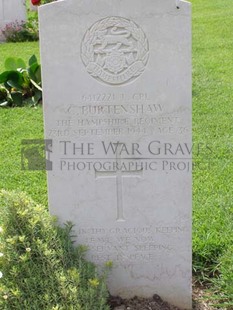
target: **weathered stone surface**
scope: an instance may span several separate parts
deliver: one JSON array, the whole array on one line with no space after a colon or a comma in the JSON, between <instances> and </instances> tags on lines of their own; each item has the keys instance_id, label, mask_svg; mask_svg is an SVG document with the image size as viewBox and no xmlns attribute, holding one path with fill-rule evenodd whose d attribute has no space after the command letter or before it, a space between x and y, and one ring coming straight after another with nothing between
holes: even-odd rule
<instances>
[{"instance_id":1,"label":"weathered stone surface","mask_svg":"<svg viewBox=\"0 0 233 310\"><path fill-rule=\"evenodd\" d=\"M61 222L74 221L78 244L88 244L87 259L101 265L112 259L113 268L109 278L109 287L111 294L127 298L135 296L150 297L157 294L170 303L181 308L191 309L191 87L191 12L189 3L180 0L178 9L176 0L92 0L88 1L66 0L39 7L44 99L45 127L46 139L53 139L53 170L48 172L49 202L51 213L57 215Z\"/></svg>"}]
</instances>

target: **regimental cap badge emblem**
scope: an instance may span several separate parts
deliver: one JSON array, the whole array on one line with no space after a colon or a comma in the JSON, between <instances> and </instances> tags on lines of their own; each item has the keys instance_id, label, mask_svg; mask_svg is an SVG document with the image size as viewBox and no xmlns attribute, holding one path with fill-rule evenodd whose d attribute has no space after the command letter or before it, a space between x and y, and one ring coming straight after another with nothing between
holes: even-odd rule
<instances>
[{"instance_id":1,"label":"regimental cap badge emblem","mask_svg":"<svg viewBox=\"0 0 233 310\"><path fill-rule=\"evenodd\" d=\"M141 28L132 21L121 17L108 17L98 21L91 26L84 35L81 45L81 58L89 74L96 79L105 83L112 85L121 85L133 81L142 74L145 69L149 56L149 45L147 37Z\"/></svg>"}]
</instances>

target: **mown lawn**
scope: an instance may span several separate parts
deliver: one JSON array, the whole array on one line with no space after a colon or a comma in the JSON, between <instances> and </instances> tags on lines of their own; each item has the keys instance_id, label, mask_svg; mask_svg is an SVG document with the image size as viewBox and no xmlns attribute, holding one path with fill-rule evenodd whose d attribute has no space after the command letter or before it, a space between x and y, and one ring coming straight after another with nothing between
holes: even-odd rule
<instances>
[{"instance_id":1,"label":"mown lawn","mask_svg":"<svg viewBox=\"0 0 233 310\"><path fill-rule=\"evenodd\" d=\"M39 105L37 108L25 108L3 109L0 110L1 132L1 144L0 149L1 157L0 180L0 188L3 188L11 190L16 189L24 191L30 194L35 200L44 204L47 204L46 174L44 171L25 171L21 170L21 139L43 139L43 122L42 109ZM0 72L4 71L4 60L8 57L20 57L27 61L34 53L39 58L39 46L38 42L32 42L28 43L16 43L0 44Z\"/></svg>"},{"instance_id":2,"label":"mown lawn","mask_svg":"<svg viewBox=\"0 0 233 310\"><path fill-rule=\"evenodd\" d=\"M233 45L232 40L233 18L233 5L232 0L192 0L193 8L193 138L195 144L199 143L208 144L208 153L194 154L194 161L202 163L194 169L193 176L193 262L195 276L206 285L211 282L212 292L212 300L217 299L220 309L233 309L233 187L233 76ZM28 193L37 201L46 204L47 200L46 177L45 172L35 171L21 171L21 139L43 138L43 123L42 108L37 108L26 108L4 109L0 110L1 132L1 144L0 149L1 157L0 180L0 188L22 190ZM5 58L11 56L21 57L26 61L33 53L39 58L39 52L38 43L23 43L19 44L0 44L0 72L4 69L3 63Z\"/></svg>"},{"instance_id":3,"label":"mown lawn","mask_svg":"<svg viewBox=\"0 0 233 310\"><path fill-rule=\"evenodd\" d=\"M233 82L232 78L233 66L233 54L232 33L233 21L232 17L233 11L233 4L231 0L192 0L193 8L193 134L194 142L208 144L211 150L208 154L201 155L197 158L210 164L203 170L194 168L193 179L193 206L194 212L193 257L194 269L202 280L207 277L206 282L214 280L218 292L215 297L221 293L220 304L226 296L225 303L218 305L222 309L227 306L233 309L233 199L233 166L232 162L233 156ZM216 276L217 280L210 278Z\"/></svg>"}]
</instances>

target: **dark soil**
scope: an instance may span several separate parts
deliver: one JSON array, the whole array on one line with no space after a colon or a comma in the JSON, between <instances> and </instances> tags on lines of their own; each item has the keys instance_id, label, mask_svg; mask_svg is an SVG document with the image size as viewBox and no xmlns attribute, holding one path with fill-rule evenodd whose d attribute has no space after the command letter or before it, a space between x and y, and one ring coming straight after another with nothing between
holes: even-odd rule
<instances>
[{"instance_id":1,"label":"dark soil","mask_svg":"<svg viewBox=\"0 0 233 310\"><path fill-rule=\"evenodd\" d=\"M129 300L123 299L117 296L110 296L109 301L110 309L113 310L184 310L168 304L168 303L162 300L159 296L155 294L152 298L146 299L135 297ZM208 301L208 297L207 299L203 288L196 285L194 285L193 290L193 305L192 310L217 310L213 306L209 306L209 302L211 301L211 295ZM203 295L205 297L203 300Z\"/></svg>"},{"instance_id":2,"label":"dark soil","mask_svg":"<svg viewBox=\"0 0 233 310\"><path fill-rule=\"evenodd\" d=\"M170 305L166 302L163 301L159 296L155 294L152 299L144 299L136 297L133 298L129 300L125 300L119 297L113 296L112 295L109 299L109 303L111 310L182 310L178 308Z\"/></svg>"}]
</instances>

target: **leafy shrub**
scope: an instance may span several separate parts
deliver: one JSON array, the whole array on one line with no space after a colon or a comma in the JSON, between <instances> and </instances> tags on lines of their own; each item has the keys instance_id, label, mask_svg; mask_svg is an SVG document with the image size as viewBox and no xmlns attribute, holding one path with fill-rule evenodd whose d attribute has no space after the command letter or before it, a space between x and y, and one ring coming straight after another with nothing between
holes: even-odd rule
<instances>
[{"instance_id":1,"label":"leafy shrub","mask_svg":"<svg viewBox=\"0 0 233 310\"><path fill-rule=\"evenodd\" d=\"M108 296L105 281L107 269L105 268L102 276L98 276L96 268L92 263L85 261L83 257L84 247L74 247L73 243L70 237L72 226L69 222L63 228L59 227L55 219L49 215L48 211L42 206L37 204L30 199L23 193L0 191L0 198L0 279L0 308L6 310L36 310L40 309L47 310L108 310L109 308L106 304L106 300Z\"/></svg>"},{"instance_id":2,"label":"leafy shrub","mask_svg":"<svg viewBox=\"0 0 233 310\"><path fill-rule=\"evenodd\" d=\"M2 32L7 42L20 42L33 41L37 41L39 38L38 24L38 20L34 18L29 18L27 22L23 21L19 22L19 21L9 23L3 28Z\"/></svg>"},{"instance_id":3,"label":"leafy shrub","mask_svg":"<svg viewBox=\"0 0 233 310\"><path fill-rule=\"evenodd\" d=\"M26 104L32 105L36 105L41 102L42 98L41 77L41 66L37 63L37 59L34 54L29 60L28 68L23 60L19 58L7 58L5 62L5 67L7 71L3 72L0 76L0 107L5 107L9 106L11 107L22 106Z\"/></svg>"}]
</instances>

